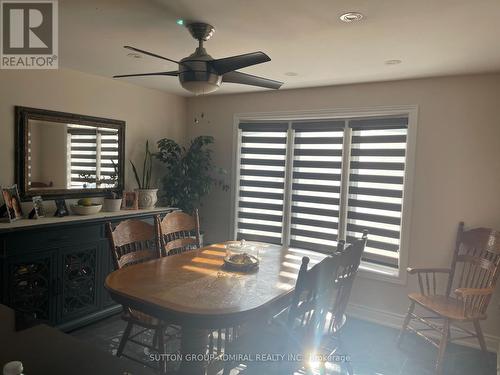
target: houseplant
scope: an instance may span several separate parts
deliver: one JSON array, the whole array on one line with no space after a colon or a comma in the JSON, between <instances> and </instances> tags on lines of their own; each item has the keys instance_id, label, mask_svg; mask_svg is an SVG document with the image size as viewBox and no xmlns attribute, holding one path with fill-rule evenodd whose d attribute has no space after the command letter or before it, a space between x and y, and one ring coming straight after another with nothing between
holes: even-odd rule
<instances>
[{"instance_id":1,"label":"houseplant","mask_svg":"<svg viewBox=\"0 0 500 375\"><path fill-rule=\"evenodd\" d=\"M116 212L121 210L122 199L119 191L111 191L108 196L104 198L103 210L109 212ZM113 159L110 159L114 169L114 174L110 175L108 179L104 180L104 183L106 183L114 188L118 188L118 177L119 173L117 164L115 163Z\"/></svg>"},{"instance_id":2,"label":"houseplant","mask_svg":"<svg viewBox=\"0 0 500 375\"><path fill-rule=\"evenodd\" d=\"M153 159L153 155L149 148L149 140L146 143L142 174L142 178L140 178L136 167L130 159L130 161L138 187L136 190L138 192L139 208L146 209L153 208L157 201L158 200L157 196L158 188L151 188L152 164Z\"/></svg>"},{"instance_id":3,"label":"houseplant","mask_svg":"<svg viewBox=\"0 0 500 375\"><path fill-rule=\"evenodd\" d=\"M194 209L200 206L201 199L211 191L214 186L219 186L225 191L229 190L229 185L225 184L222 178L226 173L223 169L215 167L212 160L212 150L208 147L214 143L214 138L210 136L199 136L192 140L188 147L179 146L174 140L164 138L157 142L159 151L155 156L164 164L164 175L161 180L160 197L160 202L164 205L178 208L188 213L192 213Z\"/></svg>"}]
</instances>

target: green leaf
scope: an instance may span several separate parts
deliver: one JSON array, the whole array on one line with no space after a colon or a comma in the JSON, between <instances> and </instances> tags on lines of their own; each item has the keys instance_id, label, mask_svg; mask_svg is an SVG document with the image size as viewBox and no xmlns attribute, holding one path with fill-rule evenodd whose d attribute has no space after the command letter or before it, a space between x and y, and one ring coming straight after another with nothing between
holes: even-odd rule
<instances>
[{"instance_id":1,"label":"green leaf","mask_svg":"<svg viewBox=\"0 0 500 375\"><path fill-rule=\"evenodd\" d=\"M130 160L136 181L137 184L139 189L143 188L141 187L141 183L139 178L137 170L133 162Z\"/></svg>"}]
</instances>

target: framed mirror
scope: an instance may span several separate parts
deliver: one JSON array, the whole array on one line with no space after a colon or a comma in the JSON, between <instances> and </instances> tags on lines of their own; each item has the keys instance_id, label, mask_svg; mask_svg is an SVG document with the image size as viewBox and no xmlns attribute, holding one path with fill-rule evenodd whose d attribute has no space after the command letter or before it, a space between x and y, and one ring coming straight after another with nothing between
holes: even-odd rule
<instances>
[{"instance_id":1,"label":"framed mirror","mask_svg":"<svg viewBox=\"0 0 500 375\"><path fill-rule=\"evenodd\" d=\"M34 196L73 198L88 196L100 196L115 192L122 192L124 184L124 168L125 156L124 151L125 125L124 121L38 109L17 106L15 109L16 135L15 145L16 149L16 181L22 199L27 200Z\"/></svg>"}]
</instances>

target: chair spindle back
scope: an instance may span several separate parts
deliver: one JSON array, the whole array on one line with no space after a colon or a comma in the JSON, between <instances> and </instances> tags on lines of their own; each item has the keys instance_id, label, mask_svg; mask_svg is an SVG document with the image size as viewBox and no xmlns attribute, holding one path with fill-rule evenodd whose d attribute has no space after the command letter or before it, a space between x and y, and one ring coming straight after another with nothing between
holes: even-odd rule
<instances>
[{"instance_id":1,"label":"chair spindle back","mask_svg":"<svg viewBox=\"0 0 500 375\"><path fill-rule=\"evenodd\" d=\"M177 254L200 247L200 240L199 221L198 210L195 210L193 216L191 216L181 211L175 211L168 214L161 221L158 215L155 219L159 235L159 246L162 256Z\"/></svg>"},{"instance_id":2,"label":"chair spindle back","mask_svg":"<svg viewBox=\"0 0 500 375\"><path fill-rule=\"evenodd\" d=\"M115 269L119 269L130 265L139 263L160 257L157 247L157 234L154 226L143 221L133 219L122 221L113 230L112 223L107 223L106 227L107 235L110 245L110 249L112 253Z\"/></svg>"},{"instance_id":3,"label":"chair spindle back","mask_svg":"<svg viewBox=\"0 0 500 375\"><path fill-rule=\"evenodd\" d=\"M337 264L336 272L333 276L333 285L335 290L333 304L331 308L331 313L330 330L334 331L343 324L344 316L350 297L352 288L361 260L361 258L367 242L368 231L364 230L361 238L353 242L346 247L344 241L339 241L337 252L333 256Z\"/></svg>"},{"instance_id":4,"label":"chair spindle back","mask_svg":"<svg viewBox=\"0 0 500 375\"><path fill-rule=\"evenodd\" d=\"M332 275L335 274L337 265L334 257L331 256L324 259L319 263L308 269L310 259L305 256L302 261L295 287L294 293L288 314L288 326L294 331L303 331L303 341L311 344L317 337L317 333L323 330L329 308L333 290Z\"/></svg>"}]
</instances>

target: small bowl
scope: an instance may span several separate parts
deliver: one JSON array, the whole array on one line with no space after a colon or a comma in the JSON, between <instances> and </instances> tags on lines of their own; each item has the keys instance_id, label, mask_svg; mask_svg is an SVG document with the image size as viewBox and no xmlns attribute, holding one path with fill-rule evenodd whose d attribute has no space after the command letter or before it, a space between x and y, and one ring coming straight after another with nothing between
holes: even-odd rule
<instances>
[{"instance_id":1,"label":"small bowl","mask_svg":"<svg viewBox=\"0 0 500 375\"><path fill-rule=\"evenodd\" d=\"M89 215L96 214L101 211L102 207L102 204L92 204L91 206L73 205L71 207L72 212L78 215Z\"/></svg>"}]
</instances>

